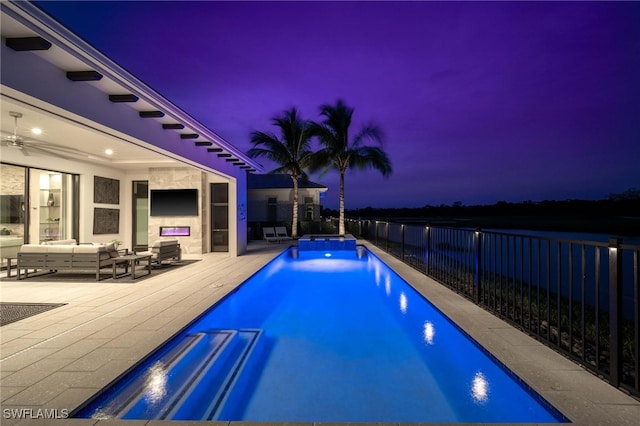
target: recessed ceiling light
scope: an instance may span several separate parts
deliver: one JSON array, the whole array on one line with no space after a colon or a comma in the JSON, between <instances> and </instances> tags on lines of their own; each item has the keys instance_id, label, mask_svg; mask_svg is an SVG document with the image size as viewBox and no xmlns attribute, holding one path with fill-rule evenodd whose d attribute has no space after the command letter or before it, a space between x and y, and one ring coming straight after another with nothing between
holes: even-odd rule
<instances>
[{"instance_id":1,"label":"recessed ceiling light","mask_svg":"<svg viewBox=\"0 0 640 426\"><path fill-rule=\"evenodd\" d=\"M42 129L38 128L34 128L31 130L33 134L39 135L42 134Z\"/></svg>"},{"instance_id":2,"label":"recessed ceiling light","mask_svg":"<svg viewBox=\"0 0 640 426\"><path fill-rule=\"evenodd\" d=\"M113 150L111 149L106 149L105 152L106 155L111 155L113 154Z\"/></svg>"}]
</instances>

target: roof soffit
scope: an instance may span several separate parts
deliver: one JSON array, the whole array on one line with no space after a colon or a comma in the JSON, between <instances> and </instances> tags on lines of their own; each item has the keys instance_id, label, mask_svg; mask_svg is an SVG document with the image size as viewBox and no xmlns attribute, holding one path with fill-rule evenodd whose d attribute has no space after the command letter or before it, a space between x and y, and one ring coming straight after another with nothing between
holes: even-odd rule
<instances>
[{"instance_id":1,"label":"roof soffit","mask_svg":"<svg viewBox=\"0 0 640 426\"><path fill-rule=\"evenodd\" d=\"M263 166L252 159L166 99L84 41L34 5L25 1L16 2L2 1L2 36L16 37L42 36L54 45L47 51L31 52L65 71L94 70L103 75L102 80L79 83L92 85L106 94L129 93L135 94L139 98L138 102L127 104L137 113L141 111L158 110L165 113L164 117L151 119L161 124L178 122L186 126L178 132L200 134L200 140L209 141L238 158L259 172L263 171Z\"/></svg>"}]
</instances>

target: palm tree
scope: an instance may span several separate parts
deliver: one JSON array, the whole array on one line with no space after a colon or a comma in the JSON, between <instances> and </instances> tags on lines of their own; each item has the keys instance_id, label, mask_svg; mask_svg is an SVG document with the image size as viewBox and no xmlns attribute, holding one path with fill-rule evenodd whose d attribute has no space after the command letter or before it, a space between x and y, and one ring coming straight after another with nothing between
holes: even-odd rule
<instances>
[{"instance_id":1,"label":"palm tree","mask_svg":"<svg viewBox=\"0 0 640 426\"><path fill-rule=\"evenodd\" d=\"M314 154L310 170L329 169L335 169L339 172L340 178L339 209L339 234L344 236L345 232L344 212L345 208L344 199L344 177L347 169L352 168L363 170L372 168L378 170L386 177L392 173L392 166L386 153L378 147L364 145L365 140L370 140L380 145L382 144L382 131L373 124L365 125L350 141L349 136L349 128L351 124L354 109L346 105L342 100L338 100L335 105L322 105L320 114L325 118L321 123L311 123L311 131L320 141L324 147Z\"/></svg>"},{"instance_id":2,"label":"palm tree","mask_svg":"<svg viewBox=\"0 0 640 426\"><path fill-rule=\"evenodd\" d=\"M280 133L279 137L272 133L256 132L251 132L251 141L254 146L247 153L250 158L263 157L273 161L281 166L268 173L289 174L293 182L293 214L291 236L297 239L298 215L298 188L299 180L306 179L305 169L309 166L311 158L310 141L312 136L309 130L309 122L300 118L296 107L283 112L283 116L273 118L273 124L279 128Z\"/></svg>"}]
</instances>

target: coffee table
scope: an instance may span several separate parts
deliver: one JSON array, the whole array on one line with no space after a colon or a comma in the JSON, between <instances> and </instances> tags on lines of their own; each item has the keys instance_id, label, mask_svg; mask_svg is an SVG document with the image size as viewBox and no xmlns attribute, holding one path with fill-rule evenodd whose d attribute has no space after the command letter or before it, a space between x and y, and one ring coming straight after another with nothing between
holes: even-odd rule
<instances>
[{"instance_id":1,"label":"coffee table","mask_svg":"<svg viewBox=\"0 0 640 426\"><path fill-rule=\"evenodd\" d=\"M125 277L130 275L133 280L141 276L151 275L151 259L152 255L146 255L128 254L121 256L112 259L113 273L113 279ZM147 262L147 272L148 273L136 276L136 263L142 263L145 259ZM125 263L125 272L118 275L116 269L118 264L122 264L120 263Z\"/></svg>"}]
</instances>

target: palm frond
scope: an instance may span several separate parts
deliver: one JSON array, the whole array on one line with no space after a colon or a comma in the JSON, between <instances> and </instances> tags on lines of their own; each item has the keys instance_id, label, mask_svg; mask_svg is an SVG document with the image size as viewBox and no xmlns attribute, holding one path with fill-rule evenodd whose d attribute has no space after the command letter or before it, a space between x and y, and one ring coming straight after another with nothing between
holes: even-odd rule
<instances>
[{"instance_id":1,"label":"palm frond","mask_svg":"<svg viewBox=\"0 0 640 426\"><path fill-rule=\"evenodd\" d=\"M321 115L325 117L324 123L337 131L348 133L348 129L351 124L354 109L346 105L342 99L338 99L335 105L330 105L326 104L321 107Z\"/></svg>"},{"instance_id":2,"label":"palm frond","mask_svg":"<svg viewBox=\"0 0 640 426\"><path fill-rule=\"evenodd\" d=\"M290 165L285 165L278 167L268 172L267 174L285 174L289 175L291 174L291 170L289 166Z\"/></svg>"},{"instance_id":3,"label":"palm frond","mask_svg":"<svg viewBox=\"0 0 640 426\"><path fill-rule=\"evenodd\" d=\"M259 132L253 132L251 135L251 141L254 145L254 148L259 146L263 146L262 150L267 150L272 151L279 156L288 156L289 153L287 148L278 137L271 133Z\"/></svg>"},{"instance_id":4,"label":"palm frond","mask_svg":"<svg viewBox=\"0 0 640 426\"><path fill-rule=\"evenodd\" d=\"M309 157L308 162L308 170L313 173L320 172L321 176L331 169L335 167L333 151L328 148L324 148L319 150L315 152Z\"/></svg>"},{"instance_id":5,"label":"palm frond","mask_svg":"<svg viewBox=\"0 0 640 426\"><path fill-rule=\"evenodd\" d=\"M246 153L252 158L263 157L280 164L272 173L285 173L297 176L303 175L311 154L311 139L314 135L309 131L310 123L301 118L296 108L292 108L283 112L281 116L273 117L272 122L278 128L281 135L277 136L273 133L256 131L251 133L250 138L254 146Z\"/></svg>"},{"instance_id":6,"label":"palm frond","mask_svg":"<svg viewBox=\"0 0 640 426\"><path fill-rule=\"evenodd\" d=\"M386 153L381 149L377 147L364 146L353 150L349 160L349 166L360 170L369 169L375 169L381 172L382 175L386 177L392 173L392 168L391 163Z\"/></svg>"},{"instance_id":7,"label":"palm frond","mask_svg":"<svg viewBox=\"0 0 640 426\"><path fill-rule=\"evenodd\" d=\"M251 158L266 158L277 163L289 163L289 157L288 153L284 150L278 148L274 149L255 147L247 150L247 155Z\"/></svg>"},{"instance_id":8,"label":"palm frond","mask_svg":"<svg viewBox=\"0 0 640 426\"><path fill-rule=\"evenodd\" d=\"M353 142L353 146L360 146L364 141L369 140L374 142L378 144L378 145L382 145L384 138L384 133L379 127L374 124L370 123L362 127L358 133L354 137Z\"/></svg>"}]
</instances>

